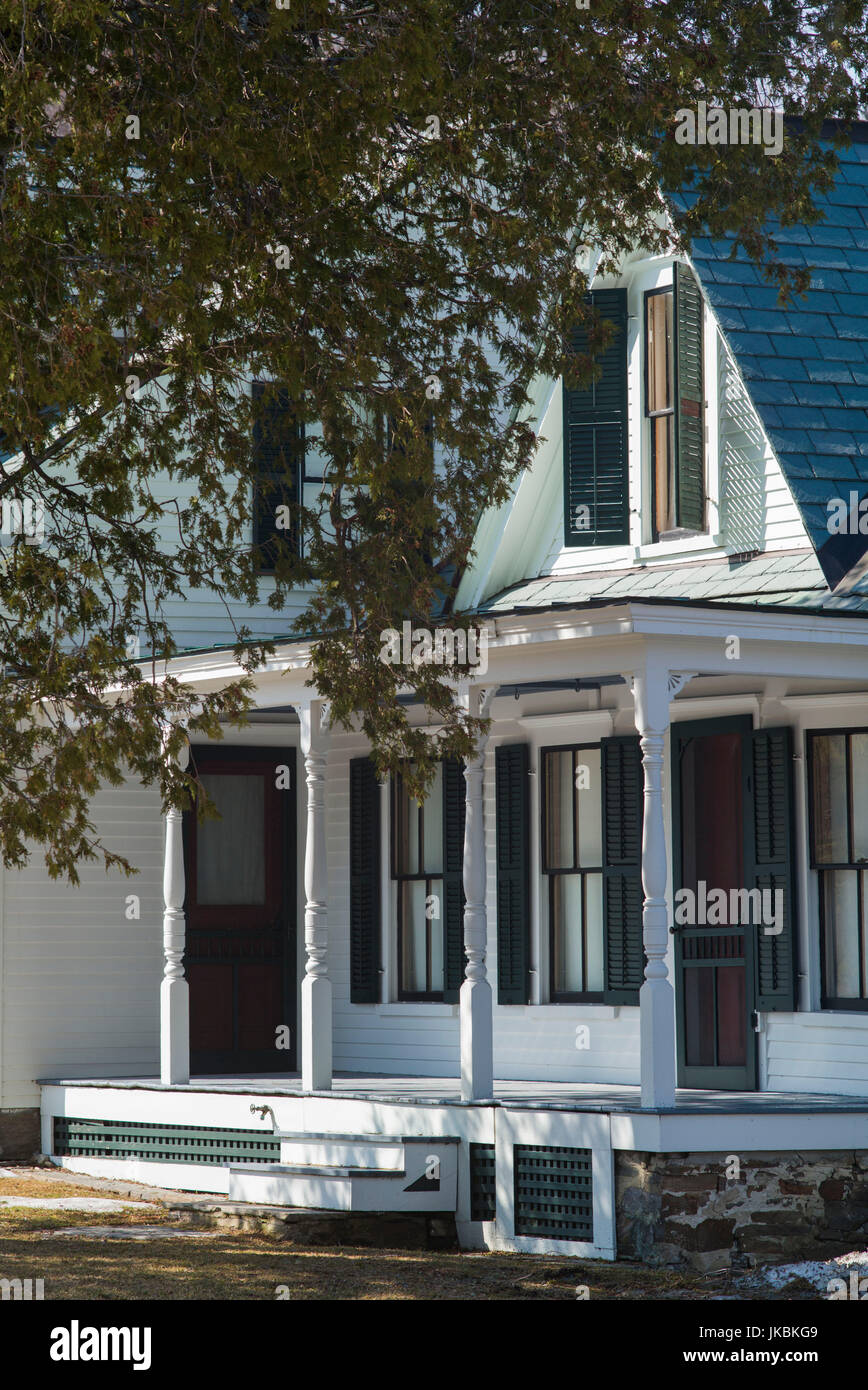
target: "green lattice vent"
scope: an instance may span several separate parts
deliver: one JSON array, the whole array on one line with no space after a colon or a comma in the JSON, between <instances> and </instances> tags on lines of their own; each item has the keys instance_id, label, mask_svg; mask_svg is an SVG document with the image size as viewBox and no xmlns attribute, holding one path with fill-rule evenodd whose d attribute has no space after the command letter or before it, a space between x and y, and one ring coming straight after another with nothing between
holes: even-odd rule
<instances>
[{"instance_id":1,"label":"green lattice vent","mask_svg":"<svg viewBox=\"0 0 868 1390\"><path fill-rule=\"evenodd\" d=\"M513 1150L515 1198L515 1235L574 1241L593 1242L593 1209L592 1154L590 1149L561 1147L516 1145Z\"/></svg>"},{"instance_id":2,"label":"green lattice vent","mask_svg":"<svg viewBox=\"0 0 868 1390\"><path fill-rule=\"evenodd\" d=\"M56 1116L54 1120L54 1155L59 1156L133 1158L148 1160L207 1164L280 1162L280 1140L259 1131L142 1123L133 1121L98 1120Z\"/></svg>"},{"instance_id":3,"label":"green lattice vent","mask_svg":"<svg viewBox=\"0 0 868 1390\"><path fill-rule=\"evenodd\" d=\"M496 1219L496 1198L495 1149L494 1145L469 1143L470 1171L471 1221L492 1221Z\"/></svg>"}]
</instances>

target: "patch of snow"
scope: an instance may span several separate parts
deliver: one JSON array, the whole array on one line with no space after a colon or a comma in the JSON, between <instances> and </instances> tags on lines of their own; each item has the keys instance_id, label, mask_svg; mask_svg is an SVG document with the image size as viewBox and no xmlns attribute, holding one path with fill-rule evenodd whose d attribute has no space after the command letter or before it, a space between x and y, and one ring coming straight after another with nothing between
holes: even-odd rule
<instances>
[{"instance_id":1,"label":"patch of snow","mask_svg":"<svg viewBox=\"0 0 868 1390\"><path fill-rule=\"evenodd\" d=\"M795 1263L767 1266L740 1280L740 1283L753 1285L766 1284L775 1289L781 1289L793 1280L801 1279L813 1285L819 1292L827 1293L830 1280L837 1279L847 1282L853 1273L863 1277L868 1276L868 1250L847 1253L826 1261L808 1260Z\"/></svg>"}]
</instances>

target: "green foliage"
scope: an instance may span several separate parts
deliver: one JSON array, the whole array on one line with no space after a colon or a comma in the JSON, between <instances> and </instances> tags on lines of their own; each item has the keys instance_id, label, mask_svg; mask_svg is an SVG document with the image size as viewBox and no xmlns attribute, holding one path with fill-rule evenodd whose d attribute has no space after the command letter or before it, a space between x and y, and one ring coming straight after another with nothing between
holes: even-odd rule
<instances>
[{"instance_id":1,"label":"green foliage","mask_svg":"<svg viewBox=\"0 0 868 1390\"><path fill-rule=\"evenodd\" d=\"M45 544L15 538L0 568L0 848L7 863L22 863L28 836L46 845L51 871L74 875L76 861L96 851L87 802L99 781L117 782L125 765L180 803L186 782L161 759L163 720L209 729L244 712L246 682L200 698L162 675L173 650L164 604L203 585L227 600L254 603L259 582L250 543L250 377L283 383L304 422L322 421L322 504L302 510L303 556L280 552L269 602L279 611L301 585L310 596L295 631L324 634L313 651L314 681L341 723L360 717L382 771L412 756L423 788L435 753L467 754L477 723L452 700L454 669L384 666L379 632L448 611L482 506L504 500L536 443L523 412L533 373L588 375L591 361L565 361L565 330L586 314L574 253L577 237L602 247L604 270L636 246L667 247L659 190L693 184L693 205L674 215L679 236L733 229L784 290L804 289L805 274L779 265L763 221L775 209L785 222L812 218L812 190L827 187L835 161L816 144L822 116L854 117L866 61L866 5L849 3L632 3L628 0L462 3L457 0L295 0L290 4L133 0L0 0L0 420L8 453L0 491L45 507ZM775 99L812 117L773 160L759 147L682 146L673 141L675 111L700 99L730 107ZM410 729L395 695L410 679L442 728L433 745ZM127 652L134 633L159 660L145 672ZM179 505L167 508L165 474L179 484ZM263 653L246 648L250 670Z\"/></svg>"}]
</instances>

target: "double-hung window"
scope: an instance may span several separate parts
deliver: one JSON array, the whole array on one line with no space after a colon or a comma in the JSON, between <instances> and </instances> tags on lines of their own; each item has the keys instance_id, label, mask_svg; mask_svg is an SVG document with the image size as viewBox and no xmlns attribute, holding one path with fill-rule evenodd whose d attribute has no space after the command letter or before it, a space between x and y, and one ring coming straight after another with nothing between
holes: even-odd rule
<instances>
[{"instance_id":1,"label":"double-hung window","mask_svg":"<svg viewBox=\"0 0 868 1390\"><path fill-rule=\"evenodd\" d=\"M409 793L403 776L399 773L392 781L392 874L395 896L398 945L398 993L401 1000L434 1000L443 998L444 983L443 890L444 851L443 818L443 768L440 764L425 802L418 802Z\"/></svg>"},{"instance_id":2,"label":"double-hung window","mask_svg":"<svg viewBox=\"0 0 868 1390\"><path fill-rule=\"evenodd\" d=\"M602 1000L605 983L603 881L603 832L601 806L601 750L599 745L576 745L542 750L543 780L543 870L547 892L549 933L550 997L553 1002Z\"/></svg>"},{"instance_id":3,"label":"double-hung window","mask_svg":"<svg viewBox=\"0 0 868 1390\"><path fill-rule=\"evenodd\" d=\"M811 864L818 874L820 909L822 998L823 1008L868 1009L868 729L808 734L811 816Z\"/></svg>"},{"instance_id":4,"label":"double-hung window","mask_svg":"<svg viewBox=\"0 0 868 1390\"><path fill-rule=\"evenodd\" d=\"M702 298L697 281L688 267L677 262L673 267L673 285L646 292L645 298L645 413L649 421L652 518L651 528L654 540L705 530L705 508L703 309Z\"/></svg>"}]
</instances>

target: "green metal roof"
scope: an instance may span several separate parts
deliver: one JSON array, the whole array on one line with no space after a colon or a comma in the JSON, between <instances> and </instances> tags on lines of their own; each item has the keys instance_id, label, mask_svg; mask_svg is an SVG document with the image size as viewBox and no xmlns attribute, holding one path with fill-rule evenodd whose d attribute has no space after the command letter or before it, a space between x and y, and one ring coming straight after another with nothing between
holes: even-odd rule
<instances>
[{"instance_id":1,"label":"green metal roof","mask_svg":"<svg viewBox=\"0 0 868 1390\"><path fill-rule=\"evenodd\" d=\"M868 579L850 593L837 598L831 596L818 558L812 550L794 552L770 552L748 557L730 556L688 563L602 570L573 576L546 576L513 585L487 601L477 612L490 616L556 607L568 608L594 601L618 602L636 600L669 602L718 603L868 615Z\"/></svg>"}]
</instances>

